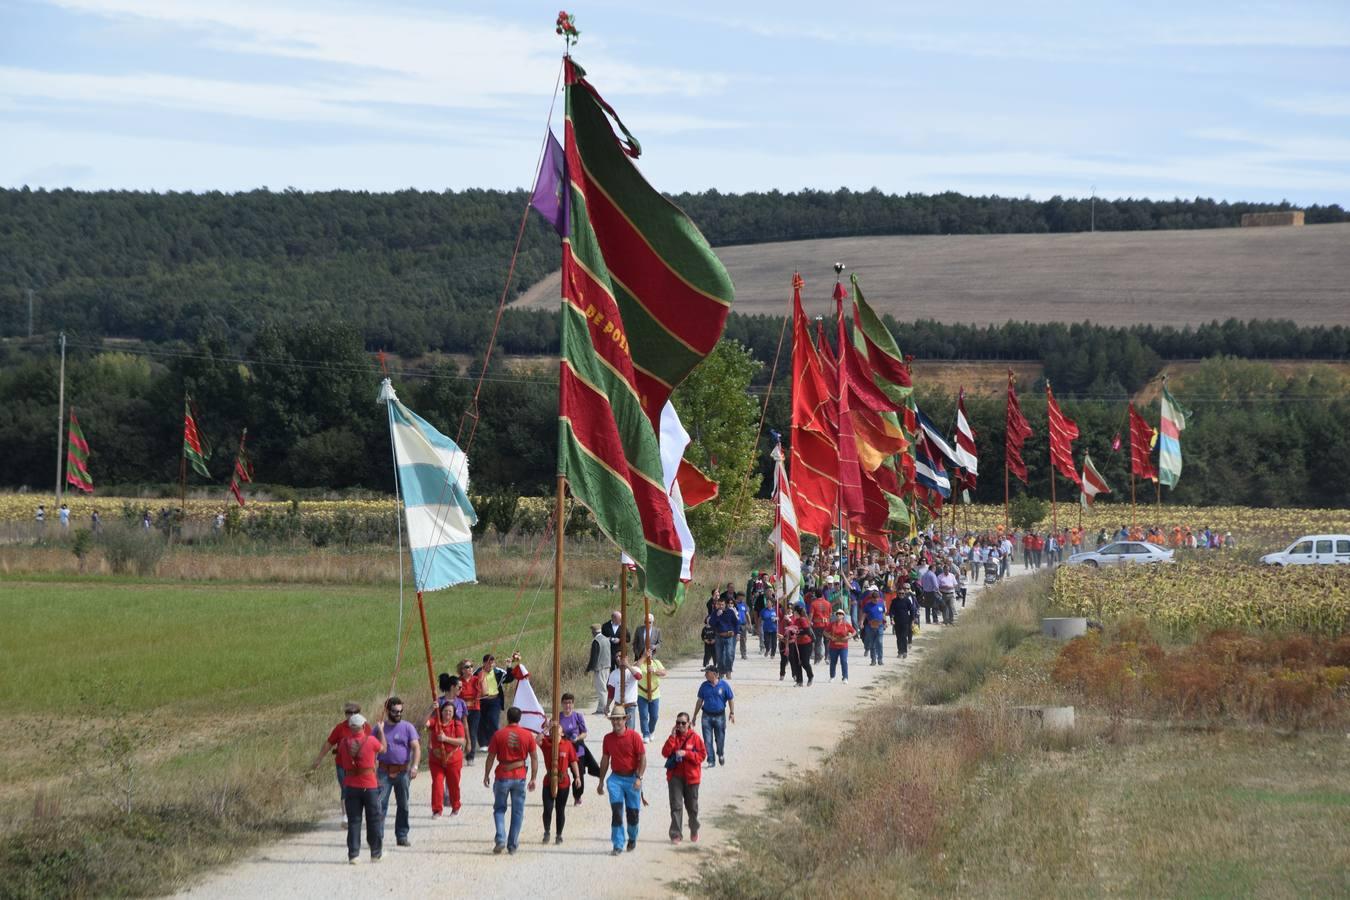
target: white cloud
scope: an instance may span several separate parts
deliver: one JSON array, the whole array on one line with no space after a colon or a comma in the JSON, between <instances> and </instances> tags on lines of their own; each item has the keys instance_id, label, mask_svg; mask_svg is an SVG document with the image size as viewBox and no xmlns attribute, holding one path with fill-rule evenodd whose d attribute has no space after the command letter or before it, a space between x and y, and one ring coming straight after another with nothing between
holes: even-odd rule
<instances>
[{"instance_id":1,"label":"white cloud","mask_svg":"<svg viewBox=\"0 0 1350 900\"><path fill-rule=\"evenodd\" d=\"M1268 106L1302 115L1324 117L1350 117L1350 94L1313 93L1296 97L1270 98L1264 101Z\"/></svg>"}]
</instances>

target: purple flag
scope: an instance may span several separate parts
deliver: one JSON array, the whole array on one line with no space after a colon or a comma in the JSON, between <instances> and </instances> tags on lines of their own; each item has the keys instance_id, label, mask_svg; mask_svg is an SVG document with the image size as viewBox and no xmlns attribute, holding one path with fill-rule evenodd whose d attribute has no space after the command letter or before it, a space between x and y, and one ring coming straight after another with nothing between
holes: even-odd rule
<instances>
[{"instance_id":1,"label":"purple flag","mask_svg":"<svg viewBox=\"0 0 1350 900\"><path fill-rule=\"evenodd\" d=\"M562 147L550 130L546 149L541 164L530 205L547 220L563 238L570 232L570 210L569 193L565 171L565 155Z\"/></svg>"}]
</instances>

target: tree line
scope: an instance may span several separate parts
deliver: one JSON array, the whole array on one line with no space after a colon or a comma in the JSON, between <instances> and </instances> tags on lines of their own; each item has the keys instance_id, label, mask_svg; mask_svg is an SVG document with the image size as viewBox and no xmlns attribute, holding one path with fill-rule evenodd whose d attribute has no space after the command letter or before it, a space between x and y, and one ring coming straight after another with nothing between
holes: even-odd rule
<instances>
[{"instance_id":1,"label":"tree line","mask_svg":"<svg viewBox=\"0 0 1350 900\"><path fill-rule=\"evenodd\" d=\"M27 335L31 289L34 333L68 332L155 342L226 339L245 347L268 325L340 318L353 324L364 347L415 356L430 351L477 353L486 345L518 232L521 238L509 300L559 266L557 235L532 215L520 226L527 195L523 191L277 192L262 190L234 194L48 191L23 188L0 191L0 338ZM1084 199L1030 199L866 192L832 191L679 194L674 196L716 245L858 235L1087 231L1093 203ZM1205 199L1160 201L1133 199L1095 200L1095 226L1101 230L1235 227L1244 212L1284 209L1288 204L1228 203ZM553 313L507 309L498 332L506 353L556 353L558 324ZM937 354L916 343L921 355L1027 352L1033 341L1009 336L1020 350L1000 349L1000 340L933 326ZM1346 221L1346 210L1332 205L1306 208L1309 223ZM1226 344L1209 352L1243 352Z\"/></svg>"},{"instance_id":2,"label":"tree line","mask_svg":"<svg viewBox=\"0 0 1350 900\"><path fill-rule=\"evenodd\" d=\"M192 394L201 429L213 450L210 467L223 500L240 428L249 428L249 450L262 483L302 488L392 490L393 481L386 418L375 399L381 370L350 325L321 321L293 328L264 327L242 361L225 346L202 341L180 355L156 356L94 345L73 347L67 362L67 403L76 407L93 451L90 464L99 491L115 486L175 485L181 452L183 396ZM1195 413L1182 437L1184 475L1169 499L1192 504L1334 507L1350 503L1350 378L1329 366L1311 366L1298 375L1281 375L1267 363L1216 356L1187 371L1172 390ZM416 373L393 373L403 401L447 434L466 443L472 430L471 465L475 494L547 495L556 469L556 366L522 370L492 365L475 407L471 402L478 370L443 361ZM744 477L751 495L767 496L773 432L791 445L790 364L785 353L766 404L767 383L751 388L767 366L738 342L729 339L674 397L697 444L691 458L713 471L733 499ZM51 488L56 451L57 357L0 344L0 448L6 487ZM1087 449L1118 497L1128 496L1128 445L1112 451L1115 434L1128 441L1124 399L1091 396L1075 399L1057 387L1057 395L1082 432L1076 455ZM1001 394L966 397L982 464L976 499L1001 503L1005 408ZM1018 389L1034 431L1024 450L1031 477L1027 493L1049 496L1043 380ZM921 410L940 427L953 428L955 396L920 382L915 391ZM711 508L700 513L704 529L724 528L726 517ZM762 403L766 418L758 447L750 447ZM1072 487L1060 481L1061 498L1073 502ZM1141 410L1156 423L1157 404Z\"/></svg>"}]
</instances>

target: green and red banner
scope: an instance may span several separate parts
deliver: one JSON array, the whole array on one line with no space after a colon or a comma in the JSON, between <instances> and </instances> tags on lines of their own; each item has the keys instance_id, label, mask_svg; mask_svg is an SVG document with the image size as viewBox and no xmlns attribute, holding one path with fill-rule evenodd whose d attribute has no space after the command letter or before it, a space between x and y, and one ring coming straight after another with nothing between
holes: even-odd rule
<instances>
[{"instance_id":1,"label":"green and red banner","mask_svg":"<svg viewBox=\"0 0 1350 900\"><path fill-rule=\"evenodd\" d=\"M90 448L72 406L69 423L69 439L66 460L66 482L77 489L90 494L94 491L93 481L88 468Z\"/></svg>"},{"instance_id":2,"label":"green and red banner","mask_svg":"<svg viewBox=\"0 0 1350 900\"><path fill-rule=\"evenodd\" d=\"M247 455L245 446L247 435L246 427L242 433L230 484L230 490L241 508L246 504L242 492L241 483L252 483L254 475L253 466Z\"/></svg>"},{"instance_id":3,"label":"green and red banner","mask_svg":"<svg viewBox=\"0 0 1350 900\"><path fill-rule=\"evenodd\" d=\"M207 478L211 477L207 464L210 457L210 451L200 435L193 413L190 400L185 401L183 452L185 457L195 471Z\"/></svg>"},{"instance_id":4,"label":"green and red banner","mask_svg":"<svg viewBox=\"0 0 1350 900\"><path fill-rule=\"evenodd\" d=\"M570 57L566 64L565 176L569 193L569 224L563 239L562 309L558 472L566 477L575 497L592 511L600 528L643 571L645 592L658 599L676 603L680 583L681 547L665 492L658 437L660 414L673 389L712 351L722 334L733 296L730 278L700 232L682 211L649 185L630 160L641 152L636 141Z\"/></svg>"}]
</instances>

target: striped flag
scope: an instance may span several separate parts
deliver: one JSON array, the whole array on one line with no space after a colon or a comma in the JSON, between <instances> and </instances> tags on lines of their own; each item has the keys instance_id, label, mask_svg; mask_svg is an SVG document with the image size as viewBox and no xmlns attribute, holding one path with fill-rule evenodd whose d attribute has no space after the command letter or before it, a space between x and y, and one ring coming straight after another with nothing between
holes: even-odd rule
<instances>
[{"instance_id":1,"label":"striped flag","mask_svg":"<svg viewBox=\"0 0 1350 900\"><path fill-rule=\"evenodd\" d=\"M1179 439L1191 413L1180 406L1167 388L1167 379L1164 375L1162 389L1160 423L1158 442L1158 481L1170 488L1174 488L1179 480L1182 469L1182 459Z\"/></svg>"},{"instance_id":2,"label":"striped flag","mask_svg":"<svg viewBox=\"0 0 1350 900\"><path fill-rule=\"evenodd\" d=\"M915 444L915 476L917 484L945 498L951 496L951 483L942 461L942 455L932 444L931 438L925 430Z\"/></svg>"},{"instance_id":3,"label":"striped flag","mask_svg":"<svg viewBox=\"0 0 1350 900\"><path fill-rule=\"evenodd\" d=\"M245 444L247 436L247 427L242 433L230 484L230 490L241 508L246 504L242 492L241 483L252 483L254 474L253 466L247 455Z\"/></svg>"},{"instance_id":4,"label":"striped flag","mask_svg":"<svg viewBox=\"0 0 1350 900\"><path fill-rule=\"evenodd\" d=\"M1080 501L1084 508L1089 508L1093 505L1096 495L1104 493L1111 493L1111 490L1093 464L1089 454L1085 452L1081 480L1082 491L1080 495Z\"/></svg>"},{"instance_id":5,"label":"striped flag","mask_svg":"<svg viewBox=\"0 0 1350 900\"><path fill-rule=\"evenodd\" d=\"M964 387L959 389L956 419L956 458L958 466L963 470L962 485L967 490L975 489L978 470L978 459L975 441L975 433L969 422L964 403Z\"/></svg>"},{"instance_id":6,"label":"striped flag","mask_svg":"<svg viewBox=\"0 0 1350 900\"><path fill-rule=\"evenodd\" d=\"M782 575L782 581L780 599L784 602L790 602L795 599L801 583L800 538L791 490L783 462L784 458L781 442L777 442L770 454L775 463L775 477L774 498L776 514L775 526L768 541L775 549Z\"/></svg>"},{"instance_id":7,"label":"striped flag","mask_svg":"<svg viewBox=\"0 0 1350 900\"><path fill-rule=\"evenodd\" d=\"M439 590L457 584L476 581L471 528L478 520L468 498L468 459L457 444L402 404L387 377L382 383L379 400L387 405L399 489L403 504L416 588L418 592Z\"/></svg>"},{"instance_id":8,"label":"striped flag","mask_svg":"<svg viewBox=\"0 0 1350 900\"><path fill-rule=\"evenodd\" d=\"M94 490L92 479L88 469L88 461L90 449L77 418L73 406L70 412L68 449L66 459L66 482L81 491L92 494Z\"/></svg>"},{"instance_id":9,"label":"striped flag","mask_svg":"<svg viewBox=\"0 0 1350 900\"><path fill-rule=\"evenodd\" d=\"M199 431L192 409L190 399L186 399L185 406L183 450L184 455L195 471L207 478L211 477L207 464L210 458L210 451Z\"/></svg>"},{"instance_id":10,"label":"striped flag","mask_svg":"<svg viewBox=\"0 0 1350 900\"><path fill-rule=\"evenodd\" d=\"M1052 467L1081 488L1081 480L1072 459L1072 442L1079 437L1079 430L1075 422L1064 414L1055 399L1050 385L1047 380L1046 388L1050 452Z\"/></svg>"},{"instance_id":11,"label":"striped flag","mask_svg":"<svg viewBox=\"0 0 1350 900\"><path fill-rule=\"evenodd\" d=\"M565 173L568 181L570 225L562 241L563 258L558 473L565 476L576 499L591 510L600 529L640 567L645 592L659 600L676 603L681 588L682 552L664 481L658 434L661 412L675 387L712 351L721 336L734 294L729 275L691 220L645 181L629 158L641 152L636 141L587 79L580 66L569 56L566 65Z\"/></svg>"}]
</instances>

